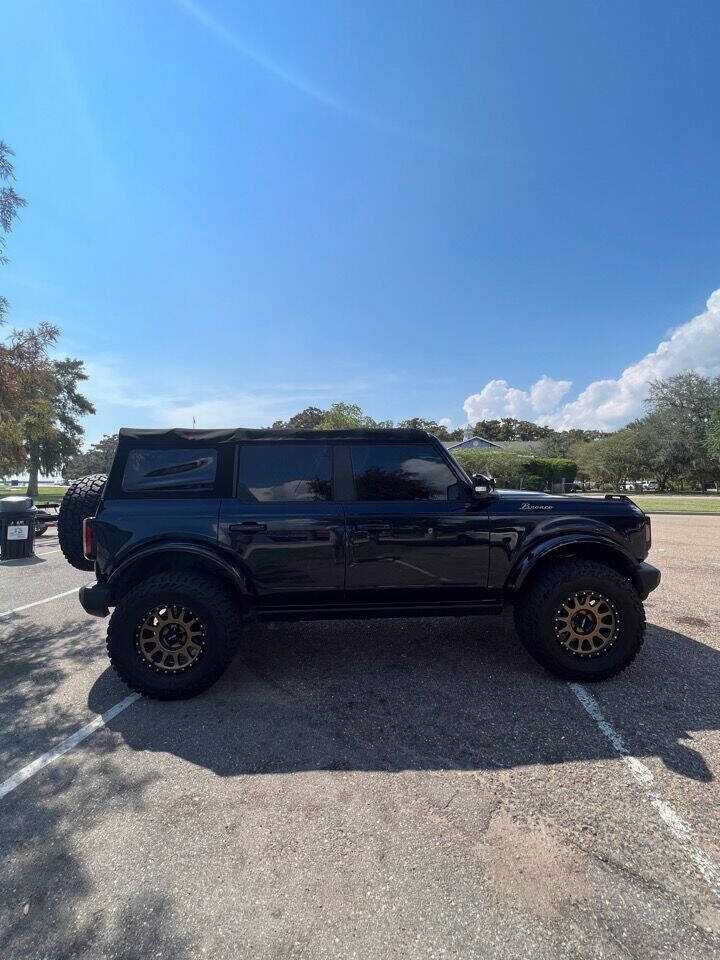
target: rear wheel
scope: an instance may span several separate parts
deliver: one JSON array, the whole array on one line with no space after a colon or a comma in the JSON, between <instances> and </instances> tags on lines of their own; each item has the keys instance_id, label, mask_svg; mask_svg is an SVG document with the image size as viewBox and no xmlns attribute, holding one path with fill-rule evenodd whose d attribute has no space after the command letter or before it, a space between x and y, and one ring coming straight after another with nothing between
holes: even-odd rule
<instances>
[{"instance_id":1,"label":"rear wheel","mask_svg":"<svg viewBox=\"0 0 720 960\"><path fill-rule=\"evenodd\" d=\"M72 566L80 570L94 570L94 563L85 558L83 552L83 520L95 515L100 504L107 477L106 475L89 475L75 481L67 490L60 505L57 524L59 545L65 557Z\"/></svg>"},{"instance_id":2,"label":"rear wheel","mask_svg":"<svg viewBox=\"0 0 720 960\"><path fill-rule=\"evenodd\" d=\"M551 565L531 582L515 606L515 625L521 640L528 651L546 669L565 680L590 682L610 678L625 669L638 653L643 643L645 630L645 614L641 600L630 581L611 568L597 562L585 560L563 560Z\"/></svg>"},{"instance_id":3,"label":"rear wheel","mask_svg":"<svg viewBox=\"0 0 720 960\"><path fill-rule=\"evenodd\" d=\"M194 696L211 686L223 673L235 652L240 633L240 609L224 586L201 574L168 572L155 575L137 585L124 596L114 610L108 626L107 649L112 665L126 684L142 694L157 699L182 699Z\"/></svg>"}]
</instances>

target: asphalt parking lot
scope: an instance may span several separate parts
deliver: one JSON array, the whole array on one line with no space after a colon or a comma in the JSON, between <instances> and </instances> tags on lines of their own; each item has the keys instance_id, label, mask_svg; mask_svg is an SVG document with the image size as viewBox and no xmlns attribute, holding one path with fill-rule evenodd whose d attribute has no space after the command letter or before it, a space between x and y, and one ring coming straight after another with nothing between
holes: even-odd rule
<instances>
[{"instance_id":1,"label":"asphalt parking lot","mask_svg":"<svg viewBox=\"0 0 720 960\"><path fill-rule=\"evenodd\" d=\"M251 627L227 676L196 700L166 704L136 699L81 741L0 796L0 955L7 958L284 957L703 958L720 957L720 516L655 516L651 560L663 570L663 584L646 604L650 631L642 654L624 676L601 685L574 688L543 673L521 649L508 622L485 618L298 624ZM104 622L84 615L73 591L90 577L67 566L52 535L38 541L36 560L0 564L0 780L5 781L129 696L106 662Z\"/></svg>"}]
</instances>

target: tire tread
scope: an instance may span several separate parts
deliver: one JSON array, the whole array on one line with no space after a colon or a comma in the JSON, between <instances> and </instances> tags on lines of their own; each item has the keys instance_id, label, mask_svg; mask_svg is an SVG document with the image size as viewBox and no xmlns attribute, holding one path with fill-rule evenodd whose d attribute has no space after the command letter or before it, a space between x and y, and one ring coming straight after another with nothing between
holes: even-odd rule
<instances>
[{"instance_id":1,"label":"tire tread","mask_svg":"<svg viewBox=\"0 0 720 960\"><path fill-rule=\"evenodd\" d=\"M527 651L544 667L563 679L570 681L591 682L606 680L624 671L636 658L644 642L646 627L646 618L643 603L630 581L612 568L592 560L577 559L573 560L560 560L550 566L533 580L515 607L514 616L516 630ZM585 675L569 666L563 667L550 659L538 634L537 625L542 608L557 588L576 578L604 579L612 581L625 595L631 604L637 620L637 628L632 636L627 654L619 666L610 663L604 670L601 665L594 673Z\"/></svg>"},{"instance_id":2,"label":"tire tread","mask_svg":"<svg viewBox=\"0 0 720 960\"><path fill-rule=\"evenodd\" d=\"M187 572L169 571L154 575L136 585L121 598L111 616L108 627L106 645L108 656L114 669L126 685L140 694L160 700L175 700L193 697L211 686L224 672L235 655L240 639L240 611L236 601L225 587L208 577ZM219 645L219 653L211 670L203 674L193 683L192 672L185 674L189 681L181 688L161 688L146 681L139 670L137 676L125 668L123 661L117 655L116 650L127 641L128 619L133 606L144 594L148 594L148 602L152 602L152 597L167 591L193 591L201 597L204 604L212 608L218 632L214 639Z\"/></svg>"},{"instance_id":3,"label":"tire tread","mask_svg":"<svg viewBox=\"0 0 720 960\"><path fill-rule=\"evenodd\" d=\"M103 473L83 477L75 481L66 492L60 505L57 528L60 549L68 562L78 570L94 570L94 564L86 559L83 553L83 538L82 527L84 519L95 515L100 502L107 478Z\"/></svg>"}]
</instances>

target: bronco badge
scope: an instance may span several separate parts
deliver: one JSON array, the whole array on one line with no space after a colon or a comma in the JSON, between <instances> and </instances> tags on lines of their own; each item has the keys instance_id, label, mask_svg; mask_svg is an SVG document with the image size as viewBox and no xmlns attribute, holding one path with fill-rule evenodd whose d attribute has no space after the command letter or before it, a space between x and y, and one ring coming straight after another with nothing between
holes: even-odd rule
<instances>
[{"instance_id":1,"label":"bronco badge","mask_svg":"<svg viewBox=\"0 0 720 960\"><path fill-rule=\"evenodd\" d=\"M551 510L554 508L549 505L537 505L524 502L519 509L524 510Z\"/></svg>"}]
</instances>

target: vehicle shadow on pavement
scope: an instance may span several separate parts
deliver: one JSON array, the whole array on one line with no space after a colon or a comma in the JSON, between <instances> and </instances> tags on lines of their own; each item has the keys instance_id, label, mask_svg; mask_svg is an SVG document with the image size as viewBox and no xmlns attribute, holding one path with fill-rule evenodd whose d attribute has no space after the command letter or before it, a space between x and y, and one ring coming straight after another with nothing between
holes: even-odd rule
<instances>
[{"instance_id":1,"label":"vehicle shadow on pavement","mask_svg":"<svg viewBox=\"0 0 720 960\"><path fill-rule=\"evenodd\" d=\"M521 649L508 621L472 619L358 621L250 627L232 667L217 685L195 700L162 703L146 699L108 724L134 750L166 751L222 776L310 770L362 770L366 771L507 769L519 766L593 760L617 755L562 682L549 676ZM590 688L634 754L659 757L668 767L689 778L705 782L713 778L701 755L683 743L694 730L720 730L720 653L685 635L650 625L646 644L637 661L619 678ZM90 709L99 710L108 676L101 676L90 693Z\"/></svg>"}]
</instances>

